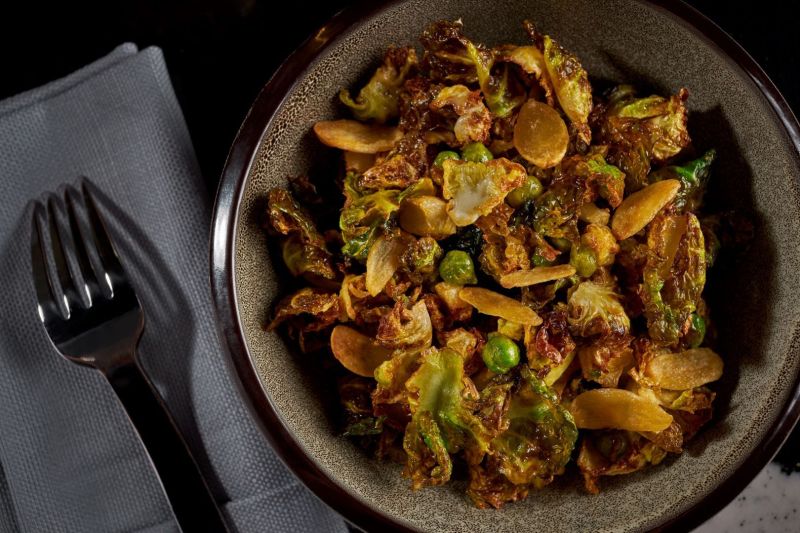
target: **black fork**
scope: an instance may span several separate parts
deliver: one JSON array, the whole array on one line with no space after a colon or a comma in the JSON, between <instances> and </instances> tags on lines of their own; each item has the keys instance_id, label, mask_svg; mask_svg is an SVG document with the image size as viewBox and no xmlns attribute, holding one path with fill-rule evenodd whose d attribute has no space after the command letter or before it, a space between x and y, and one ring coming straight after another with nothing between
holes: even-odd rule
<instances>
[{"instance_id":1,"label":"black fork","mask_svg":"<svg viewBox=\"0 0 800 533\"><path fill-rule=\"evenodd\" d=\"M155 387L142 370L136 355L136 348L144 327L144 314L138 299L126 276L90 191L84 181L79 190L72 186L66 186L63 200L51 193L45 202L35 201L31 237L32 269L38 304L38 314L50 339L60 355L73 362L98 369L112 386L144 444L154 465L179 524L184 531L228 531L219 509L191 453Z\"/></svg>"}]
</instances>

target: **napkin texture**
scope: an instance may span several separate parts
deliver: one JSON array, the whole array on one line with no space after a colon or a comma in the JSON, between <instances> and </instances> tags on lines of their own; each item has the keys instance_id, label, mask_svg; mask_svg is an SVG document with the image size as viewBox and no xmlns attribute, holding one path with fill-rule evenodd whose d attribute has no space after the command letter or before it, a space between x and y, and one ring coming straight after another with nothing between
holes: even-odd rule
<instances>
[{"instance_id":1,"label":"napkin texture","mask_svg":"<svg viewBox=\"0 0 800 533\"><path fill-rule=\"evenodd\" d=\"M146 313L146 327L139 349L143 364L182 428L234 530L282 532L346 532L345 523L292 476L269 447L239 397L216 334L208 280L208 240L211 206L160 49L150 48L139 52L133 44L124 44L103 59L49 85L0 102L0 303L0 531L46 532L177 531L177 524L144 450L109 385L99 373L63 360L50 344L36 314L30 264L30 200L84 176L97 186L101 209Z\"/></svg>"}]
</instances>

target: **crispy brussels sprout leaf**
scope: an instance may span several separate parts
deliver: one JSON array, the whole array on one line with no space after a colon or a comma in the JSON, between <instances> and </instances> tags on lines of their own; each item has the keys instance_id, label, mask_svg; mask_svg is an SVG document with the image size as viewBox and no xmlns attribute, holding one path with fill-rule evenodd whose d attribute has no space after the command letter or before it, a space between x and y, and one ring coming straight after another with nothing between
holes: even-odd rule
<instances>
[{"instance_id":1,"label":"crispy brussels sprout leaf","mask_svg":"<svg viewBox=\"0 0 800 533\"><path fill-rule=\"evenodd\" d=\"M650 335L653 340L668 343L674 343L689 330L691 314L696 310L705 283L706 275L705 246L704 237L697 218L694 214L689 213L682 215L665 215L656 218L651 225L648 235L648 259L643 271L644 284L642 298Z\"/></svg>"},{"instance_id":2,"label":"crispy brussels sprout leaf","mask_svg":"<svg viewBox=\"0 0 800 533\"><path fill-rule=\"evenodd\" d=\"M430 105L431 109L439 111L450 107L458 117L454 126L454 132L456 139L462 146L471 142L485 142L489 137L492 124L491 114L484 104L479 91L472 91L464 85L453 85L442 89Z\"/></svg>"},{"instance_id":3,"label":"crispy brussels sprout leaf","mask_svg":"<svg viewBox=\"0 0 800 533\"><path fill-rule=\"evenodd\" d=\"M605 335L626 335L630 329L630 321L613 287L589 281L584 281L571 291L568 302L568 322L572 333L578 336L587 337L598 334Z\"/></svg>"},{"instance_id":4,"label":"crispy brussels sprout leaf","mask_svg":"<svg viewBox=\"0 0 800 533\"><path fill-rule=\"evenodd\" d=\"M590 432L582 441L580 452L577 463L584 477L585 485L588 492L595 494L599 492L599 477L606 475L618 475L634 472L643 468L649 464L658 464L666 457L666 452L655 444L638 434L632 432L611 430Z\"/></svg>"},{"instance_id":5,"label":"crispy brussels sprout leaf","mask_svg":"<svg viewBox=\"0 0 800 533\"><path fill-rule=\"evenodd\" d=\"M376 337L377 341L384 346L391 348L405 349L415 347L423 347L430 346L433 336L431 319L424 301L416 302L409 310L401 300L397 302L391 312L383 316L380 320Z\"/></svg>"},{"instance_id":6,"label":"crispy brussels sprout leaf","mask_svg":"<svg viewBox=\"0 0 800 533\"><path fill-rule=\"evenodd\" d=\"M309 345L306 341L307 335L326 330L334 324L343 314L343 310L338 294L309 287L305 287L281 300L275 307L272 320L268 326L268 330L274 330L282 324L286 324L290 337L297 338L302 352L313 351L323 346Z\"/></svg>"},{"instance_id":7,"label":"crispy brussels sprout leaf","mask_svg":"<svg viewBox=\"0 0 800 533\"><path fill-rule=\"evenodd\" d=\"M681 89L678 94L667 98L655 95L643 98L635 98L629 88L617 88L616 94L611 96L601 130L601 136L605 142L620 145L635 151L640 150L652 161L662 162L676 155L691 142L687 129L687 110L685 105L688 95L687 89Z\"/></svg>"},{"instance_id":8,"label":"crispy brussels sprout leaf","mask_svg":"<svg viewBox=\"0 0 800 533\"><path fill-rule=\"evenodd\" d=\"M569 331L567 313L564 304L557 304L555 308L544 316L542 324L535 332L529 329L526 335L525 340L529 367L534 370L543 374L562 363L574 350L576 345Z\"/></svg>"},{"instance_id":9,"label":"crispy brussels sprout leaf","mask_svg":"<svg viewBox=\"0 0 800 533\"><path fill-rule=\"evenodd\" d=\"M415 68L417 64L417 59L415 51L412 47L404 47L400 48L390 47L386 53L382 65L378 67L369 81L359 92L354 101L347 90L343 89L339 95L342 102L352 109L355 117L360 121L374 120L379 123L383 123L398 116L399 98L400 90L404 81Z\"/></svg>"},{"instance_id":10,"label":"crispy brussels sprout leaf","mask_svg":"<svg viewBox=\"0 0 800 533\"><path fill-rule=\"evenodd\" d=\"M309 213L297 203L288 191L281 189L274 189L269 192L268 199L268 212L271 225L277 232L287 237L283 243L282 250L283 260L293 275L313 274L326 279L335 279L336 275L333 268L330 254L325 245L325 241L316 229Z\"/></svg>"},{"instance_id":11,"label":"crispy brussels sprout leaf","mask_svg":"<svg viewBox=\"0 0 800 533\"><path fill-rule=\"evenodd\" d=\"M649 177L650 183L674 178L681 182L681 188L675 198L675 205L679 210L688 211L695 211L701 207L704 192L710 176L710 168L716 156L716 151L712 149L707 151L704 155L681 166L670 165L653 172Z\"/></svg>"},{"instance_id":12,"label":"crispy brussels sprout leaf","mask_svg":"<svg viewBox=\"0 0 800 533\"><path fill-rule=\"evenodd\" d=\"M567 51L549 36L539 33L530 21L524 21L526 29L536 45L542 53L547 72L560 106L578 133L579 138L587 145L591 142L591 131L588 125L588 118L592 108L592 94L587 72L583 68L577 57Z\"/></svg>"},{"instance_id":13,"label":"crispy brussels sprout leaf","mask_svg":"<svg viewBox=\"0 0 800 533\"><path fill-rule=\"evenodd\" d=\"M428 70L434 80L460 84L478 83L490 110L498 117L506 117L525 100L525 94L519 84L514 82L506 65L495 65L495 54L481 45L475 44L464 36L462 32L463 24L459 21L439 21L430 25L423 33L420 40L424 48L423 67Z\"/></svg>"},{"instance_id":14,"label":"crispy brussels sprout leaf","mask_svg":"<svg viewBox=\"0 0 800 533\"><path fill-rule=\"evenodd\" d=\"M485 215L502 202L510 191L522 184L527 177L527 173L521 165L504 158L500 158L481 163L457 160L446 160L443 165L443 196L448 201L448 212L450 217L457 226L467 226L474 223L481 215Z\"/></svg>"},{"instance_id":15,"label":"crispy brussels sprout leaf","mask_svg":"<svg viewBox=\"0 0 800 533\"><path fill-rule=\"evenodd\" d=\"M382 231L390 227L395 212L399 207L398 190L381 190L368 195L357 197L344 208L340 215L340 227L344 244L342 251L345 255L361 260L365 260L372 245Z\"/></svg>"},{"instance_id":16,"label":"crispy brussels sprout leaf","mask_svg":"<svg viewBox=\"0 0 800 533\"><path fill-rule=\"evenodd\" d=\"M452 464L449 454L468 448L481 456L488 448L489 442L488 433L464 399L465 380L462 355L449 348L440 349L430 348L423 353L423 363L406 383L412 419L406 430L404 445L409 460L403 473L412 480L412 488L417 489L427 485L439 485L448 481L452 471Z\"/></svg>"},{"instance_id":17,"label":"crispy brussels sprout leaf","mask_svg":"<svg viewBox=\"0 0 800 533\"><path fill-rule=\"evenodd\" d=\"M427 169L426 145L422 137L414 133L409 133L396 143L388 154L372 167L359 176L356 182L359 189L366 191L390 189L401 189L411 186L421 178Z\"/></svg>"},{"instance_id":18,"label":"crispy brussels sprout leaf","mask_svg":"<svg viewBox=\"0 0 800 533\"><path fill-rule=\"evenodd\" d=\"M604 387L618 387L620 378L623 374L632 368L634 364L633 351L630 346L631 338L627 336L608 335L599 337L590 343L582 346L578 349L578 357L584 379L593 381Z\"/></svg>"},{"instance_id":19,"label":"crispy brussels sprout leaf","mask_svg":"<svg viewBox=\"0 0 800 533\"><path fill-rule=\"evenodd\" d=\"M523 369L523 378L518 388L511 396L507 414L508 428L492 440L490 453L497 456L499 460L499 470L508 480L517 485L529 485L535 488L541 488L552 481L555 475L560 474L569 460L578 435L577 429L570 413L558 404L558 396L529 371Z\"/></svg>"},{"instance_id":20,"label":"crispy brussels sprout leaf","mask_svg":"<svg viewBox=\"0 0 800 533\"><path fill-rule=\"evenodd\" d=\"M384 417L374 417L370 398L374 385L371 380L353 375L346 375L337 379L337 386L340 402L343 409L343 436L354 437L365 437L382 434Z\"/></svg>"},{"instance_id":21,"label":"crispy brussels sprout leaf","mask_svg":"<svg viewBox=\"0 0 800 533\"><path fill-rule=\"evenodd\" d=\"M494 49L497 60L516 64L526 73L535 76L544 93L548 105L555 107L556 103L554 89L545 63L545 59L541 50L535 46L521 46L505 45Z\"/></svg>"}]
</instances>

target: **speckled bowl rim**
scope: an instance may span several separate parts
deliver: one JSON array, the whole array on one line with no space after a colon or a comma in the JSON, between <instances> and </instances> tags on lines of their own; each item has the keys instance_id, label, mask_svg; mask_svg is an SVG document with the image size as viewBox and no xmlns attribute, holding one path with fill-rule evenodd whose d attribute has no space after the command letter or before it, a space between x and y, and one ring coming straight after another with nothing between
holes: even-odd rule
<instances>
[{"instance_id":1,"label":"speckled bowl rim","mask_svg":"<svg viewBox=\"0 0 800 533\"><path fill-rule=\"evenodd\" d=\"M264 133L269 130L275 113L314 59L351 27L402 1L392 0L379 2L363 0L340 12L313 34L287 58L260 92L243 123L233 144L224 168L215 203L210 242L211 284L219 332L228 351L226 359L237 379L237 385L260 428L285 464L320 498L354 524L367 530L412 531L388 515L356 498L334 479L325 474L313 460L305 454L298 441L285 426L270 397L264 389L252 360L247 351L236 299L234 268L235 235L245 183ZM737 469L710 493L679 515L667 518L656 530L688 530L700 524L719 511L737 495L775 455L800 418L800 375L793 384L793 392L783 407L781 413L762 441ZM732 37L694 8L678 0L638 0L674 18L726 57L751 79L766 98L785 130L796 154L800 157L800 125L781 93L757 63Z\"/></svg>"}]
</instances>

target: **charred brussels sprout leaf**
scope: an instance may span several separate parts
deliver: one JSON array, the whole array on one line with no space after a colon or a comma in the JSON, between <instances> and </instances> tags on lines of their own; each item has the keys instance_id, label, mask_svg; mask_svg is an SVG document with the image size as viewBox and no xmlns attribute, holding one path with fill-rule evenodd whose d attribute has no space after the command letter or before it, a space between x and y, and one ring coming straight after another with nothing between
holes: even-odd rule
<instances>
[{"instance_id":1,"label":"charred brussels sprout leaf","mask_svg":"<svg viewBox=\"0 0 800 533\"><path fill-rule=\"evenodd\" d=\"M481 246L483 242L483 234L480 228L474 225L470 225L459 229L457 234L443 242L443 247L448 250L460 250L469 254L473 258L477 257L481 250Z\"/></svg>"},{"instance_id":2,"label":"charred brussels sprout leaf","mask_svg":"<svg viewBox=\"0 0 800 533\"><path fill-rule=\"evenodd\" d=\"M463 24L459 21L439 21L430 25L423 33L421 41L424 48L423 67L428 70L433 80L467 84L477 82L490 109L497 117L505 117L525 101L525 92L512 76L506 64L497 64L494 52L474 43L464 36L462 32Z\"/></svg>"},{"instance_id":3,"label":"charred brussels sprout leaf","mask_svg":"<svg viewBox=\"0 0 800 533\"><path fill-rule=\"evenodd\" d=\"M439 485L448 481L452 471L452 462L449 454L466 448L482 455L488 447L488 435L479 418L475 416L464 398L465 379L462 355L449 348L440 349L431 348L424 352L422 364L406 383L412 419L406 430L404 446L409 459L404 474L412 479L412 487L416 489L428 485Z\"/></svg>"},{"instance_id":4,"label":"charred brussels sprout leaf","mask_svg":"<svg viewBox=\"0 0 800 533\"><path fill-rule=\"evenodd\" d=\"M382 231L390 227L395 213L399 207L398 195L401 191L393 190L383 190L357 198L342 210L339 221L343 239L345 243L342 249L343 254L359 260L365 260L372 244Z\"/></svg>"},{"instance_id":5,"label":"charred brussels sprout leaf","mask_svg":"<svg viewBox=\"0 0 800 533\"><path fill-rule=\"evenodd\" d=\"M682 215L671 215L659 216L651 223L648 235L648 259L643 271L643 296L644 310L651 338L657 341L673 343L686 333L690 326L690 317L697 307L706 277L705 243L698 219L694 214L689 213Z\"/></svg>"},{"instance_id":6,"label":"charred brussels sprout leaf","mask_svg":"<svg viewBox=\"0 0 800 533\"><path fill-rule=\"evenodd\" d=\"M643 98L635 98L629 87L617 88L616 94L612 93L601 129L601 137L606 141L621 145L635 151L640 149L653 161L661 162L676 155L689 144L690 138L687 129L687 110L685 105L688 95L687 89L681 89L678 94L667 98L655 95Z\"/></svg>"},{"instance_id":7,"label":"charred brussels sprout leaf","mask_svg":"<svg viewBox=\"0 0 800 533\"><path fill-rule=\"evenodd\" d=\"M352 99L348 91L344 89L340 92L340 98L343 103L352 109L354 116L361 121L374 120L379 123L383 123L398 116L399 93L404 81L416 67L417 63L416 53L412 47L395 48L390 46L385 56L382 64L375 72L369 81L360 91L355 100Z\"/></svg>"},{"instance_id":8,"label":"charred brussels sprout leaf","mask_svg":"<svg viewBox=\"0 0 800 533\"><path fill-rule=\"evenodd\" d=\"M710 168L716 156L716 151L712 149L707 151L704 155L681 166L667 166L652 173L649 178L651 182L659 181L667 179L678 179L682 186L674 201L675 205L679 210L694 211L701 207L703 195L710 176Z\"/></svg>"},{"instance_id":9,"label":"charred brussels sprout leaf","mask_svg":"<svg viewBox=\"0 0 800 533\"><path fill-rule=\"evenodd\" d=\"M480 91L472 91L464 85L454 85L442 89L430 105L431 110L438 111L451 107L458 117L454 125L453 130L457 141L462 144L474 142L479 144L489 138L492 122L491 114L484 104Z\"/></svg>"},{"instance_id":10,"label":"charred brussels sprout leaf","mask_svg":"<svg viewBox=\"0 0 800 533\"><path fill-rule=\"evenodd\" d=\"M561 473L569 460L577 438L578 433L572 417L568 411L559 405L557 395L529 371L523 368L522 374L523 378L517 390L513 392L507 414L508 429L491 441L491 452L499 457L499 470L508 480L517 485L526 484L539 489L551 482L555 476Z\"/></svg>"},{"instance_id":11,"label":"charred brussels sprout leaf","mask_svg":"<svg viewBox=\"0 0 800 533\"><path fill-rule=\"evenodd\" d=\"M334 279L336 275L333 269L330 254L325 245L325 241L316 229L310 216L294 199L289 192L283 189L274 189L269 192L268 199L268 212L271 225L274 230L287 237L283 244L282 251L283 258L291 273L296 276L307 274L312 274L328 279Z\"/></svg>"},{"instance_id":12,"label":"charred brussels sprout leaf","mask_svg":"<svg viewBox=\"0 0 800 533\"><path fill-rule=\"evenodd\" d=\"M555 92L559 105L578 133L580 139L588 145L591 140L591 131L588 125L588 118L592 108L592 94L587 72L583 68L577 57L567 51L549 36L539 33L530 21L525 21L525 27L536 45L542 53L549 80Z\"/></svg>"}]
</instances>

